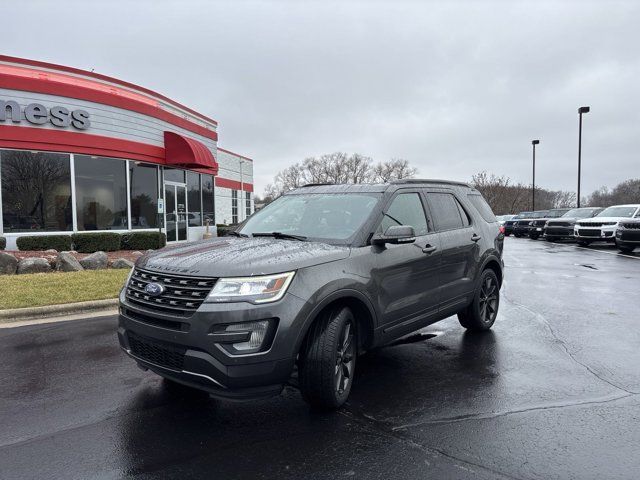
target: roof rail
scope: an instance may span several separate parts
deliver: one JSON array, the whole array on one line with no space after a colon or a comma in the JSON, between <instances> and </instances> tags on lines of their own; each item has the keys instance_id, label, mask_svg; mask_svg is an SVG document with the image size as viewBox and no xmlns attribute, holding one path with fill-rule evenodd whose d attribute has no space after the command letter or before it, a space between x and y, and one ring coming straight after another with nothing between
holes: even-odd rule
<instances>
[{"instance_id":1,"label":"roof rail","mask_svg":"<svg viewBox=\"0 0 640 480\"><path fill-rule=\"evenodd\" d=\"M428 179L415 179L405 179L395 180L388 182L391 184L418 184L422 183L437 184L442 184L462 186L472 188L469 184L462 182L448 180Z\"/></svg>"},{"instance_id":2,"label":"roof rail","mask_svg":"<svg viewBox=\"0 0 640 480\"><path fill-rule=\"evenodd\" d=\"M308 184L302 185L300 188L312 187L319 186L336 185L333 183L310 183Z\"/></svg>"}]
</instances>

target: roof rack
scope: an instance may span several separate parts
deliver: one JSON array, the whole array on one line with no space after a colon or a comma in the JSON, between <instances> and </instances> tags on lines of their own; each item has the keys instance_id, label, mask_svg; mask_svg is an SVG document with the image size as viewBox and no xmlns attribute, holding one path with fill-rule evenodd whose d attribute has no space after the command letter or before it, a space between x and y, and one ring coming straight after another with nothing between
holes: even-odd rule
<instances>
[{"instance_id":1,"label":"roof rack","mask_svg":"<svg viewBox=\"0 0 640 480\"><path fill-rule=\"evenodd\" d=\"M308 184L302 185L300 188L312 187L319 186L336 185L333 183L310 183Z\"/></svg>"},{"instance_id":2,"label":"roof rack","mask_svg":"<svg viewBox=\"0 0 640 480\"><path fill-rule=\"evenodd\" d=\"M402 179L398 180L394 180L388 183L393 184L419 184L423 183L436 184L444 184L462 186L471 188L469 184L462 182L448 180L428 179Z\"/></svg>"}]
</instances>

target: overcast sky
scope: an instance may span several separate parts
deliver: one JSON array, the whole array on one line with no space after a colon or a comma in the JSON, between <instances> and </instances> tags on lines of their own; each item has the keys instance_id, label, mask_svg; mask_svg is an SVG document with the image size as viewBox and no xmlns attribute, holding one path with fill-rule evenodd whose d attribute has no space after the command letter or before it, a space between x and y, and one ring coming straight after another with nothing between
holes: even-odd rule
<instances>
[{"instance_id":1,"label":"overcast sky","mask_svg":"<svg viewBox=\"0 0 640 480\"><path fill-rule=\"evenodd\" d=\"M382 161L394 157L409 159L423 177L469 180L472 174L484 170L529 183L531 179L531 139L539 137L537 183L551 189L576 189L578 106L589 105L592 111L585 116L583 134L583 193L640 175L640 2L405 2L297 2L79 1L2 1L3 53L89 69L151 88L218 120L220 146L255 158L255 188L259 194L277 171L307 157L335 151L358 152Z\"/></svg>"}]
</instances>

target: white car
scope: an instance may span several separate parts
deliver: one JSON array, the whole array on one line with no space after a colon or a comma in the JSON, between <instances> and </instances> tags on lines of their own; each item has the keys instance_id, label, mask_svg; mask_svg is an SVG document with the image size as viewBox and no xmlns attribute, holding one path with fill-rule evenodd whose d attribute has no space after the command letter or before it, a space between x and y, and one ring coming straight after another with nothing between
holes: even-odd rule
<instances>
[{"instance_id":1,"label":"white car","mask_svg":"<svg viewBox=\"0 0 640 480\"><path fill-rule=\"evenodd\" d=\"M596 241L615 242L615 234L620 222L633 218L640 218L640 204L628 204L608 207L594 217L577 221L574 228L574 235L578 244L584 246Z\"/></svg>"}]
</instances>

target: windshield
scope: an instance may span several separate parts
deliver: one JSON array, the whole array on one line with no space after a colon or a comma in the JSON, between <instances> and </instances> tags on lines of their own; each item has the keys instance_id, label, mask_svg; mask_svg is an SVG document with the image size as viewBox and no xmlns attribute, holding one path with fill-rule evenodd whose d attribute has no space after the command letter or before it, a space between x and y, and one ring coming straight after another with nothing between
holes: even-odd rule
<instances>
[{"instance_id":1,"label":"windshield","mask_svg":"<svg viewBox=\"0 0 640 480\"><path fill-rule=\"evenodd\" d=\"M376 193L356 194L335 194L317 193L315 194L299 194L282 196L249 218L239 231L242 234L250 235L260 233L268 233L277 232L281 234L294 235L305 237L316 240L341 241L347 240L356 233L370 215L382 195Z\"/></svg>"},{"instance_id":2,"label":"windshield","mask_svg":"<svg viewBox=\"0 0 640 480\"><path fill-rule=\"evenodd\" d=\"M604 210L597 215L597 217L625 217L629 218L633 217L637 207L613 206L614 207L609 207Z\"/></svg>"},{"instance_id":3,"label":"windshield","mask_svg":"<svg viewBox=\"0 0 640 480\"><path fill-rule=\"evenodd\" d=\"M544 218L547 216L548 212L549 211L540 211L536 212L533 212L532 216L529 218Z\"/></svg>"},{"instance_id":4,"label":"windshield","mask_svg":"<svg viewBox=\"0 0 640 480\"><path fill-rule=\"evenodd\" d=\"M581 208L577 209L573 209L564 214L563 217L572 218L588 218L592 217L595 212L600 209L596 208Z\"/></svg>"},{"instance_id":5,"label":"windshield","mask_svg":"<svg viewBox=\"0 0 640 480\"><path fill-rule=\"evenodd\" d=\"M556 218L560 217L566 213L567 211L567 209L553 209L548 212L547 218Z\"/></svg>"}]
</instances>

